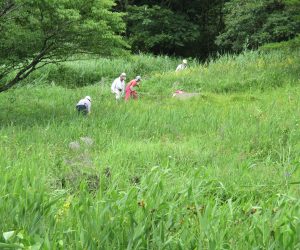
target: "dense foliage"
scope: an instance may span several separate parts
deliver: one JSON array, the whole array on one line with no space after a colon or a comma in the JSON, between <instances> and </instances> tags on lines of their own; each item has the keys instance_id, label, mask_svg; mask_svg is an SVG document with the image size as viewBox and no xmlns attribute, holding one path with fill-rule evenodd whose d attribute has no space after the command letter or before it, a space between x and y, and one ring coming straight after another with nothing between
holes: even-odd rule
<instances>
[{"instance_id":1,"label":"dense foliage","mask_svg":"<svg viewBox=\"0 0 300 250\"><path fill-rule=\"evenodd\" d=\"M34 70L46 64L59 60L63 60L76 53L93 53L103 55L107 55L119 52L119 48L124 48L126 45L119 33L123 31L125 27L120 14L110 11L113 4L113 0L93 0L89 1L77 0L67 0L63 1L57 0L0 0L0 30L1 34L0 39L0 92L9 88L28 76Z\"/></svg>"},{"instance_id":2,"label":"dense foliage","mask_svg":"<svg viewBox=\"0 0 300 250\"><path fill-rule=\"evenodd\" d=\"M162 53L205 58L211 53L215 52L217 48L214 42L215 37L221 30L223 26L222 14L223 0L186 1L146 1L133 0L127 1L127 5L119 1L119 5L123 11L127 12L127 18L125 19L127 26L127 35L132 44L134 51L143 51L152 52L158 54Z\"/></svg>"},{"instance_id":3,"label":"dense foliage","mask_svg":"<svg viewBox=\"0 0 300 250\"><path fill-rule=\"evenodd\" d=\"M120 10L127 12L127 18L125 19L127 26L127 36L132 45L134 51L143 51L178 55L204 58L219 51L228 51L239 52L246 48L252 49L269 42L278 42L290 39L300 32L300 21L299 17L300 9L300 2L293 0L217 0L210 1L208 0L201 1L197 0L185 1L174 0L170 1L134 0L119 1L118 4Z\"/></svg>"},{"instance_id":4,"label":"dense foliage","mask_svg":"<svg viewBox=\"0 0 300 250\"><path fill-rule=\"evenodd\" d=\"M290 2L267 0L263 1L250 1L232 0L225 4L225 29L222 34L219 35L217 39L217 43L222 48L239 52L246 48L255 49L261 45L270 42L279 42L287 40L294 37L300 30L299 14L300 12L300 2L294 4Z\"/></svg>"},{"instance_id":5,"label":"dense foliage","mask_svg":"<svg viewBox=\"0 0 300 250\"><path fill-rule=\"evenodd\" d=\"M200 32L197 25L190 21L185 14L178 15L170 9L164 8L156 5L150 8L146 5L138 7L136 6L128 8L128 16L127 18L128 32L135 35L129 37L134 51L151 51L156 54L167 53L171 54L176 52L186 45L200 38Z\"/></svg>"}]
</instances>

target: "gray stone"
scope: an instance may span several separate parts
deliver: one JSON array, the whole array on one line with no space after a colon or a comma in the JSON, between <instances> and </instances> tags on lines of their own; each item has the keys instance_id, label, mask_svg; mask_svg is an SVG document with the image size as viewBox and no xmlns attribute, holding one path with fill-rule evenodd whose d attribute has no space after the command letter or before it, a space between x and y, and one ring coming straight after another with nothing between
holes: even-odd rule
<instances>
[{"instance_id":1,"label":"gray stone","mask_svg":"<svg viewBox=\"0 0 300 250\"><path fill-rule=\"evenodd\" d=\"M184 100L189 99L193 97L198 96L201 94L199 93L189 93L186 92L182 93L177 93L173 94L173 97L179 99Z\"/></svg>"},{"instance_id":2,"label":"gray stone","mask_svg":"<svg viewBox=\"0 0 300 250\"><path fill-rule=\"evenodd\" d=\"M80 140L86 144L87 146L91 146L93 143L93 139L92 139L89 137L80 137Z\"/></svg>"},{"instance_id":3,"label":"gray stone","mask_svg":"<svg viewBox=\"0 0 300 250\"><path fill-rule=\"evenodd\" d=\"M69 143L69 148L72 150L79 150L80 149L80 145L78 141L74 141Z\"/></svg>"}]
</instances>

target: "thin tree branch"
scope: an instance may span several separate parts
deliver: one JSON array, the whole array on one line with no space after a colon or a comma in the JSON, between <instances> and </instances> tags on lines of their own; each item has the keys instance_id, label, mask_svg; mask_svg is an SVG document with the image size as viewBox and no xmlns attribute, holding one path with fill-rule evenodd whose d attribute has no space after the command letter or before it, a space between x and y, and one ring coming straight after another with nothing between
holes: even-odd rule
<instances>
[{"instance_id":1,"label":"thin tree branch","mask_svg":"<svg viewBox=\"0 0 300 250\"><path fill-rule=\"evenodd\" d=\"M52 45L53 44L51 44L47 46L47 40L45 40L44 43L44 45L42 49L38 55L32 60L30 64L29 64L19 71L13 79L6 84L0 87L0 93L9 89L15 85L20 81L24 79L32 72L36 69L36 65L41 62L41 61L46 54L51 49Z\"/></svg>"},{"instance_id":2,"label":"thin tree branch","mask_svg":"<svg viewBox=\"0 0 300 250\"><path fill-rule=\"evenodd\" d=\"M0 18L4 17L6 15L14 10L15 4L13 1L7 1L3 7L2 8L4 9L1 9L0 14Z\"/></svg>"}]
</instances>

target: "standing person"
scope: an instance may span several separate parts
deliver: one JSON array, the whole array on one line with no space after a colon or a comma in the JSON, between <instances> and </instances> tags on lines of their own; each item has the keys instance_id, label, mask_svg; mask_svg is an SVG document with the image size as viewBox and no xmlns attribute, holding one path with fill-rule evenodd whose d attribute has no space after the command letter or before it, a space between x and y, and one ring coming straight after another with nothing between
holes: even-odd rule
<instances>
[{"instance_id":1,"label":"standing person","mask_svg":"<svg viewBox=\"0 0 300 250\"><path fill-rule=\"evenodd\" d=\"M76 108L78 112L78 113L82 113L82 114L86 115L91 113L91 98L90 96L86 96L86 97L82 99L77 103Z\"/></svg>"},{"instance_id":2,"label":"standing person","mask_svg":"<svg viewBox=\"0 0 300 250\"><path fill-rule=\"evenodd\" d=\"M116 100L118 100L123 96L125 91L125 87L126 73L122 73L119 77L114 80L111 86L111 92L116 95Z\"/></svg>"},{"instance_id":3,"label":"standing person","mask_svg":"<svg viewBox=\"0 0 300 250\"><path fill-rule=\"evenodd\" d=\"M132 97L134 99L138 99L138 97L137 93L135 89L136 85L138 88L141 80L141 76L136 76L136 78L134 80L130 81L128 85L126 87L125 101L127 101Z\"/></svg>"},{"instance_id":4,"label":"standing person","mask_svg":"<svg viewBox=\"0 0 300 250\"><path fill-rule=\"evenodd\" d=\"M182 62L182 64L179 64L176 69L176 72L183 70L187 68L187 61L185 58Z\"/></svg>"}]
</instances>

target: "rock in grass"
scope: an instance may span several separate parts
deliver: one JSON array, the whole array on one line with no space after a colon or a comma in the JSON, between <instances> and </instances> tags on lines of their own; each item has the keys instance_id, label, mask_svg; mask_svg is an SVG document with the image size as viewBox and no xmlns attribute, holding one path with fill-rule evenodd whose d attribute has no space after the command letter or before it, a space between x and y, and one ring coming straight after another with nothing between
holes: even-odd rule
<instances>
[{"instance_id":1,"label":"rock in grass","mask_svg":"<svg viewBox=\"0 0 300 250\"><path fill-rule=\"evenodd\" d=\"M172 96L175 98L182 100L184 100L189 99L193 97L198 96L201 94L199 93L190 93L178 90L179 91L175 91L175 92Z\"/></svg>"},{"instance_id":2,"label":"rock in grass","mask_svg":"<svg viewBox=\"0 0 300 250\"><path fill-rule=\"evenodd\" d=\"M91 146L93 143L93 139L92 139L89 137L80 137L80 140L86 144L87 146Z\"/></svg>"},{"instance_id":3,"label":"rock in grass","mask_svg":"<svg viewBox=\"0 0 300 250\"><path fill-rule=\"evenodd\" d=\"M74 141L69 143L69 148L72 150L76 150L80 149L80 145L78 141Z\"/></svg>"}]
</instances>

